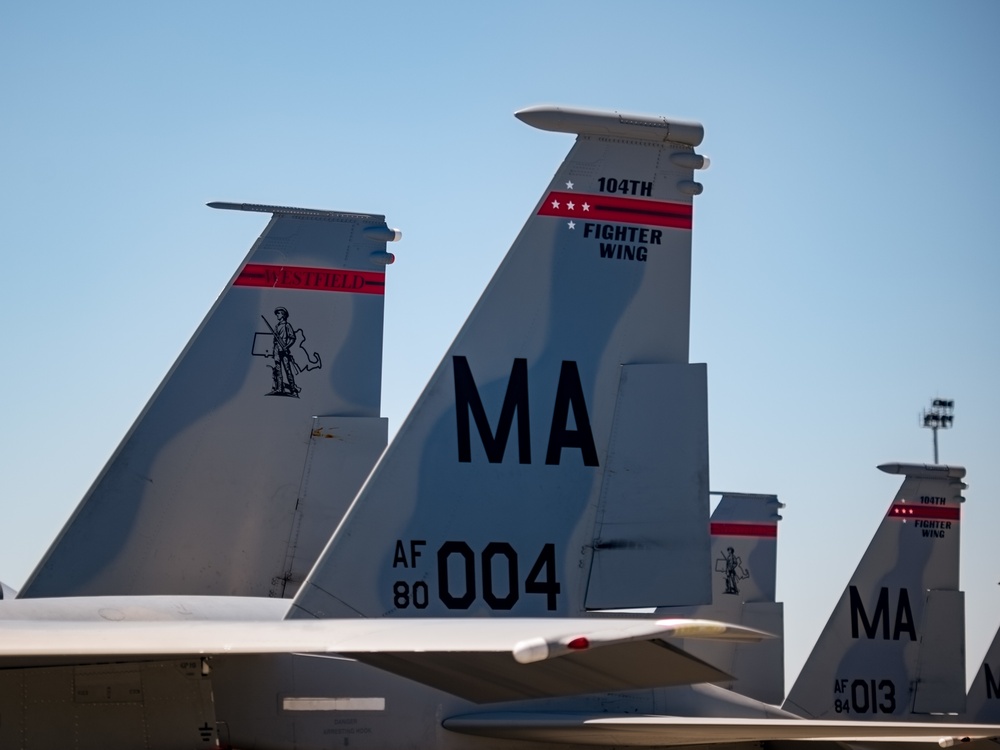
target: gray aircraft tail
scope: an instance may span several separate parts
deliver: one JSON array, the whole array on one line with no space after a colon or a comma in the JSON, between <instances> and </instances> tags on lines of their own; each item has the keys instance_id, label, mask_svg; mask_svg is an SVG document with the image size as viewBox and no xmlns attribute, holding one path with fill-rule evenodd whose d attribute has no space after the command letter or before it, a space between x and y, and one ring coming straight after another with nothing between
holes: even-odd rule
<instances>
[{"instance_id":1,"label":"gray aircraft tail","mask_svg":"<svg viewBox=\"0 0 1000 750\"><path fill-rule=\"evenodd\" d=\"M712 603L696 607L669 607L656 609L656 613L667 616L686 616L716 620L753 627L776 636L755 644L741 644L690 640L678 645L686 651L718 667L737 679L719 685L765 703L780 704L784 696L783 622L783 604L776 601L776 558L779 511L783 506L774 495L725 492L710 519L711 545Z\"/></svg>"},{"instance_id":2,"label":"gray aircraft tail","mask_svg":"<svg viewBox=\"0 0 1000 750\"><path fill-rule=\"evenodd\" d=\"M1000 630L998 630L973 680L968 692L966 705L967 711L966 720L981 723L1000 723Z\"/></svg>"},{"instance_id":3,"label":"gray aircraft tail","mask_svg":"<svg viewBox=\"0 0 1000 750\"><path fill-rule=\"evenodd\" d=\"M291 597L387 443L387 424L380 414L382 337L387 242L400 236L386 226L383 216L244 204L213 203L212 207L271 213L271 221L22 590L20 597L151 594L217 594Z\"/></svg>"},{"instance_id":4,"label":"gray aircraft tail","mask_svg":"<svg viewBox=\"0 0 1000 750\"><path fill-rule=\"evenodd\" d=\"M902 485L789 694L784 708L806 717L883 720L906 717L911 714L963 713L965 697L964 594L959 589L959 538L964 468L936 465L888 464L878 467L888 473L905 475Z\"/></svg>"},{"instance_id":5,"label":"gray aircraft tail","mask_svg":"<svg viewBox=\"0 0 1000 750\"><path fill-rule=\"evenodd\" d=\"M704 135L701 125L662 118L538 106L518 112L517 118L540 129L577 134L577 139L429 383L295 599L292 616L569 615L585 610L705 602L709 598L706 376L704 366L688 364L692 199L702 188L691 176L708 162L694 151Z\"/></svg>"}]
</instances>

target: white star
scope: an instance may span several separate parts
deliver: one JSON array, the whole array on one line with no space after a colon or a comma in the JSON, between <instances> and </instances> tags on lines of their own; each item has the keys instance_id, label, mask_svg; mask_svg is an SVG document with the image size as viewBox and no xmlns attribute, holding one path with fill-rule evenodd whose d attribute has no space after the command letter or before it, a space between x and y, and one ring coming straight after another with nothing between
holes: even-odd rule
<instances>
[{"instance_id":1,"label":"white star","mask_svg":"<svg viewBox=\"0 0 1000 750\"><path fill-rule=\"evenodd\" d=\"M575 208L575 203L571 201L569 201L568 203L567 201L567 206L568 210L574 210Z\"/></svg>"},{"instance_id":2,"label":"white star","mask_svg":"<svg viewBox=\"0 0 1000 750\"><path fill-rule=\"evenodd\" d=\"M582 210L586 212L590 210L590 205L586 202L582 204Z\"/></svg>"},{"instance_id":3,"label":"white star","mask_svg":"<svg viewBox=\"0 0 1000 750\"><path fill-rule=\"evenodd\" d=\"M554 209L558 209L560 206L560 204L558 200L554 200L550 203Z\"/></svg>"},{"instance_id":4,"label":"white star","mask_svg":"<svg viewBox=\"0 0 1000 750\"><path fill-rule=\"evenodd\" d=\"M571 221L568 222L568 227L570 230L574 230L575 228L575 222Z\"/></svg>"},{"instance_id":5,"label":"white star","mask_svg":"<svg viewBox=\"0 0 1000 750\"><path fill-rule=\"evenodd\" d=\"M572 190L574 187L574 185L572 181L566 181L566 186L568 190Z\"/></svg>"}]
</instances>

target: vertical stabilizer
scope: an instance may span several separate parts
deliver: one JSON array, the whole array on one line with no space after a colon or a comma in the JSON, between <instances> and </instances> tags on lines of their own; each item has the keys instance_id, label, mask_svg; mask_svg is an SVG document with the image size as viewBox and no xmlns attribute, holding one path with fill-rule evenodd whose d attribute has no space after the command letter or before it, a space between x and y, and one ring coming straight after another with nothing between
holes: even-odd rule
<instances>
[{"instance_id":1,"label":"vertical stabilizer","mask_svg":"<svg viewBox=\"0 0 1000 750\"><path fill-rule=\"evenodd\" d=\"M272 213L269 224L21 592L22 597L130 594L213 594L290 596L304 577L387 442L387 426L379 415L385 266L393 258L384 247L399 234L387 228L383 216L242 204L209 204L215 207Z\"/></svg>"},{"instance_id":2,"label":"vertical stabilizer","mask_svg":"<svg viewBox=\"0 0 1000 750\"><path fill-rule=\"evenodd\" d=\"M695 607L673 607L657 609L657 613L668 616L686 616L720 620L756 628L772 634L774 638L750 644L688 640L678 646L734 676L734 681L718 684L748 697L770 704L779 704L784 697L783 624L783 604L776 601L776 560L779 511L783 506L774 495L724 492L711 518L711 546L712 604Z\"/></svg>"},{"instance_id":3,"label":"vertical stabilizer","mask_svg":"<svg viewBox=\"0 0 1000 750\"><path fill-rule=\"evenodd\" d=\"M775 495L725 492L721 493L721 499L711 517L710 527L712 544L713 604L728 601L759 602L774 602L776 598L776 560L778 523L781 519L779 511L784 506Z\"/></svg>"},{"instance_id":4,"label":"vertical stabilizer","mask_svg":"<svg viewBox=\"0 0 1000 750\"><path fill-rule=\"evenodd\" d=\"M543 194L460 333L295 600L298 616L567 615L589 608L704 602L709 598L707 421L704 366L688 364L692 199L702 188L691 176L708 162L693 150L703 137L700 125L659 118L539 106L516 113L520 119L539 128L577 134L577 141Z\"/></svg>"},{"instance_id":5,"label":"vertical stabilizer","mask_svg":"<svg viewBox=\"0 0 1000 750\"><path fill-rule=\"evenodd\" d=\"M981 723L1000 723L1000 630L998 630L970 686L967 698L967 711L966 720Z\"/></svg>"},{"instance_id":6,"label":"vertical stabilizer","mask_svg":"<svg viewBox=\"0 0 1000 750\"><path fill-rule=\"evenodd\" d=\"M910 714L962 713L965 699L964 598L958 589L960 526L964 468L936 465L888 464L878 467L888 473L905 475L902 485L789 694L784 707L805 717L883 720L906 717Z\"/></svg>"}]
</instances>

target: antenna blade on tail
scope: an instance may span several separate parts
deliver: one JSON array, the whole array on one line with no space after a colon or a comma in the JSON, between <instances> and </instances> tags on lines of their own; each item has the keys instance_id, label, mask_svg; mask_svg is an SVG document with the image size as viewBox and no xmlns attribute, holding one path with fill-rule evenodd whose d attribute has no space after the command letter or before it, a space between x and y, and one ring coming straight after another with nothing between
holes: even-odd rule
<instances>
[{"instance_id":1,"label":"antenna blade on tail","mask_svg":"<svg viewBox=\"0 0 1000 750\"><path fill-rule=\"evenodd\" d=\"M213 207L270 212L273 218L21 592L21 597L152 594L292 595L385 446L388 427L379 415L385 266L392 259L384 244L399 234L386 226L383 216L248 204L215 203ZM336 443L337 463L351 468L323 488L322 502L310 483L309 458L322 442Z\"/></svg>"}]
</instances>

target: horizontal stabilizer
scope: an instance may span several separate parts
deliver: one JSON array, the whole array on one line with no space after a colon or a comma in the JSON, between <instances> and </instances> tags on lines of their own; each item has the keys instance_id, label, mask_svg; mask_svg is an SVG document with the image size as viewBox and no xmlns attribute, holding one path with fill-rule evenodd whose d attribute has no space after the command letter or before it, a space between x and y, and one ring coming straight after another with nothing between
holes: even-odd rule
<instances>
[{"instance_id":1,"label":"horizontal stabilizer","mask_svg":"<svg viewBox=\"0 0 1000 750\"><path fill-rule=\"evenodd\" d=\"M444 719L443 727L459 733L495 738L609 746L672 746L782 740L821 740L845 742L934 742L945 748L957 742L1000 736L1000 725L883 722L828 721L785 719L744 719L596 714L545 714L533 712L529 714L507 713L474 714Z\"/></svg>"},{"instance_id":2,"label":"horizontal stabilizer","mask_svg":"<svg viewBox=\"0 0 1000 750\"><path fill-rule=\"evenodd\" d=\"M262 620L277 621L284 617L290 604L289 600L267 597L193 596L184 595L52 597L32 599L13 599L0 603L0 621L41 621L71 623L87 622L160 621L197 621L201 620L246 621Z\"/></svg>"},{"instance_id":3,"label":"horizontal stabilizer","mask_svg":"<svg viewBox=\"0 0 1000 750\"><path fill-rule=\"evenodd\" d=\"M568 657L525 664L515 663L506 652L480 652L374 653L355 656L360 661L477 703L487 703L666 687L731 679L728 674L676 648L658 641L620 643L614 646L575 653Z\"/></svg>"},{"instance_id":4,"label":"horizontal stabilizer","mask_svg":"<svg viewBox=\"0 0 1000 750\"><path fill-rule=\"evenodd\" d=\"M702 620L644 620L619 618L553 619L382 619L257 621L253 622L188 621L183 623L120 621L0 621L0 668L73 664L81 662L156 660L166 657L278 653L340 653L479 703L725 680L730 676L661 640L674 637L695 637L749 640L768 637L759 631Z\"/></svg>"}]
</instances>

